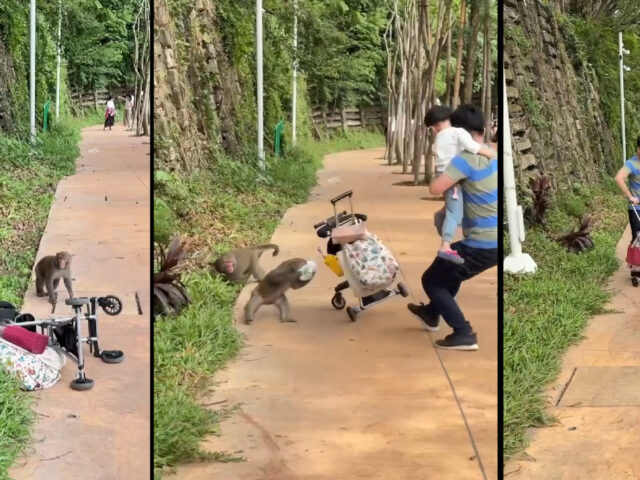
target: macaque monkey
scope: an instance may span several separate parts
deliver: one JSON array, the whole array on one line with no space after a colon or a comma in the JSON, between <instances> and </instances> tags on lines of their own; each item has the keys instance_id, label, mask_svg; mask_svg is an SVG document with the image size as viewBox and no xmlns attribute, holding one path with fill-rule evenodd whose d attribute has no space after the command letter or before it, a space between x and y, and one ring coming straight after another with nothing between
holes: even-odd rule
<instances>
[{"instance_id":1,"label":"macaque monkey","mask_svg":"<svg viewBox=\"0 0 640 480\"><path fill-rule=\"evenodd\" d=\"M284 261L277 267L268 273L258 284L253 291L245 307L245 324L250 324L253 320L256 311L263 305L274 305L279 309L280 319L281 322L296 322L296 320L290 317L290 313L289 304L285 294L289 288L298 289L309 283L315 274L316 268L315 262L306 260L301 258L295 258Z\"/></svg>"},{"instance_id":2,"label":"macaque monkey","mask_svg":"<svg viewBox=\"0 0 640 480\"><path fill-rule=\"evenodd\" d=\"M273 256L275 256L279 253L279 249L278 245L272 244L260 245L262 246L240 248L224 253L212 264L215 271L223 275L226 280L231 282L244 283L252 276L258 281L262 280L265 275L265 270L259 265L259 259L263 252L268 249L274 249Z\"/></svg>"},{"instance_id":3,"label":"macaque monkey","mask_svg":"<svg viewBox=\"0 0 640 480\"><path fill-rule=\"evenodd\" d=\"M44 256L36 265L35 270L36 278L35 283L37 296L41 297L45 296L44 286L46 289L46 293L52 306L52 313L54 312L57 301L57 295L56 290L62 277L66 288L69 294L70 298L74 297L73 293L70 267L71 259L71 255L66 252L59 252L54 256Z\"/></svg>"}]
</instances>

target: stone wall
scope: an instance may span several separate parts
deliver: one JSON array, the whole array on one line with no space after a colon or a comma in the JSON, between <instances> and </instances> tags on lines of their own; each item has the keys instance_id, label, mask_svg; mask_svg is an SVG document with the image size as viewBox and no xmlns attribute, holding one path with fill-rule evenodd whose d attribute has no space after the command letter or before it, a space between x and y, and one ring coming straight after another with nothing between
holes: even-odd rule
<instances>
[{"instance_id":1,"label":"stone wall","mask_svg":"<svg viewBox=\"0 0 640 480\"><path fill-rule=\"evenodd\" d=\"M178 168L191 171L201 166L212 150L221 149L232 154L238 147L237 125L236 116L240 93L237 75L225 56L218 33L215 3L211 0L198 0L184 4L181 12L171 12L167 0L156 0L154 4L155 24L154 52L155 58L154 76L155 106L154 110L155 128L155 160L157 169L172 170Z\"/></svg>"},{"instance_id":2,"label":"stone wall","mask_svg":"<svg viewBox=\"0 0 640 480\"><path fill-rule=\"evenodd\" d=\"M517 176L522 186L528 185L528 179L542 174L549 176L555 189L570 187L576 182L595 183L614 169L613 136L602 115L596 78L588 65L581 63L567 47L569 34L562 26L562 20L556 10L539 0L504 0L504 67Z\"/></svg>"},{"instance_id":3,"label":"stone wall","mask_svg":"<svg viewBox=\"0 0 640 480\"><path fill-rule=\"evenodd\" d=\"M10 132L15 128L12 110L10 91L12 83L15 81L15 75L12 57L7 52L2 39L0 39L0 131Z\"/></svg>"}]
</instances>

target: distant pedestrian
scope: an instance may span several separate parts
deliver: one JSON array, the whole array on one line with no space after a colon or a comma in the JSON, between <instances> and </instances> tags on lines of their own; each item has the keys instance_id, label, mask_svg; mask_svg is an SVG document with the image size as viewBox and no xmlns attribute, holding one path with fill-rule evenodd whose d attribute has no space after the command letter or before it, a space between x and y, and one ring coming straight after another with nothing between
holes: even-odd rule
<instances>
[{"instance_id":1,"label":"distant pedestrian","mask_svg":"<svg viewBox=\"0 0 640 480\"><path fill-rule=\"evenodd\" d=\"M640 232L640 224L635 213L633 212L634 208L640 214L640 136L637 139L637 154L626 161L624 165L618 172L615 179L619 187L629 202L629 218L632 234L632 242Z\"/></svg>"},{"instance_id":2,"label":"distant pedestrian","mask_svg":"<svg viewBox=\"0 0 640 480\"><path fill-rule=\"evenodd\" d=\"M116 114L115 106L112 95L110 95L106 103L105 120L103 130L104 131L108 126L110 131L115 122L115 118Z\"/></svg>"},{"instance_id":3,"label":"distant pedestrian","mask_svg":"<svg viewBox=\"0 0 640 480\"><path fill-rule=\"evenodd\" d=\"M133 128L133 116L134 100L134 96L132 92L129 92L126 97L125 104L125 115L124 119L125 129L132 130Z\"/></svg>"}]
</instances>

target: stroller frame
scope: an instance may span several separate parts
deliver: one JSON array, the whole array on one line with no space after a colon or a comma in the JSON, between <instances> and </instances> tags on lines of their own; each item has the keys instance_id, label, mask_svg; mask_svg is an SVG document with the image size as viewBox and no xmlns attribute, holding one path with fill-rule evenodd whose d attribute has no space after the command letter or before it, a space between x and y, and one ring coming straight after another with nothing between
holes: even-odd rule
<instances>
[{"instance_id":1,"label":"stroller frame","mask_svg":"<svg viewBox=\"0 0 640 480\"><path fill-rule=\"evenodd\" d=\"M634 265L629 263L630 273L632 285L637 288L639 284L640 274L640 265ZM633 237L631 243L631 248L640 248L640 232L638 232L635 239ZM632 209L640 223L640 215L635 205L631 204L629 207L630 211Z\"/></svg>"},{"instance_id":2,"label":"stroller frame","mask_svg":"<svg viewBox=\"0 0 640 480\"><path fill-rule=\"evenodd\" d=\"M398 282L395 289L386 287L382 289L359 298L359 306L354 307L350 306L346 307L346 301L342 292L351 287L350 282L346 280L339 283L334 289L334 294L331 300L331 304L335 309L340 310L346 308L346 313L351 321L355 323L358 314L397 295L407 297L409 294L408 290L402 282ZM321 222L314 225L318 236L322 238L331 237L332 230L339 226L353 224L358 221L366 221L368 217L364 214L354 213L352 199L353 192L349 190L330 200L334 209L334 215ZM335 205L346 197L349 202L351 212L343 211L338 213ZM339 253L342 249L341 247L334 245L330 238L327 250L329 254L333 254L329 249L331 246L335 252Z\"/></svg>"},{"instance_id":3,"label":"stroller frame","mask_svg":"<svg viewBox=\"0 0 640 480\"><path fill-rule=\"evenodd\" d=\"M119 350L101 350L98 342L97 309L99 305L106 314L111 316L118 315L122 309L122 304L119 298L111 295L104 297L85 297L66 299L65 303L73 308L74 315L69 317L26 320L27 316L33 318L31 314L19 314L14 321L5 324L19 326L34 331L39 328L41 334L49 336L49 346L60 350L77 365L76 377L70 384L72 389L81 391L91 389L94 385L94 381L86 376L83 351L83 343L87 343L93 356L101 358L105 363L121 363L124 358L124 353ZM72 329L75 346L61 344L64 333L64 329ZM82 337L82 319L88 322L88 337ZM82 311L86 305L86 312Z\"/></svg>"}]
</instances>

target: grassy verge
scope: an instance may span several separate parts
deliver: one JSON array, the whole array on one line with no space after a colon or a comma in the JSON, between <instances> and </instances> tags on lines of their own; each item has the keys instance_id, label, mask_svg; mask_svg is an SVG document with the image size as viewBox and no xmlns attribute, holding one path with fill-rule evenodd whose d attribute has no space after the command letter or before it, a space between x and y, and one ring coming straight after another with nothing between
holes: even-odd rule
<instances>
[{"instance_id":1,"label":"grassy verge","mask_svg":"<svg viewBox=\"0 0 640 480\"><path fill-rule=\"evenodd\" d=\"M569 253L538 227L528 232L524 248L536 261L539 269L536 274L525 276L504 276L504 346L503 350L504 366L504 451L507 458L524 450L528 444L526 428L544 426L554 421L546 411L545 386L558 376L562 356L569 346L579 341L588 318L602 312L611 293L606 286L608 280L618 267L620 261L616 257L616 245L627 222L626 204L612 181L592 189L580 189L576 192L559 198L549 214L548 230L553 234L564 233L577 225L576 219L569 214L579 215L586 211L594 216L599 225L592 235L596 245L593 250L580 255Z\"/></svg>"},{"instance_id":2,"label":"grassy verge","mask_svg":"<svg viewBox=\"0 0 640 480\"><path fill-rule=\"evenodd\" d=\"M381 135L363 132L322 142L303 143L287 157L269 161L266 176L261 181L252 168L240 162L218 159L214 169L186 178L156 173L155 231L157 236L166 238L177 231L187 238L188 249L193 255L192 271L184 279L193 301L193 305L178 316L157 321L154 328L154 452L155 474L160 476L164 467L199 459L224 459L222 455L203 451L199 445L204 436L215 431L222 412L202 407L199 403L212 375L239 351L243 341L233 326L233 306L240 289L214 278L201 268L220 251L230 247L261 243L269 239L287 208L305 201L316 182L316 174L324 154L352 149L382 146L384 141Z\"/></svg>"},{"instance_id":3,"label":"grassy verge","mask_svg":"<svg viewBox=\"0 0 640 480\"><path fill-rule=\"evenodd\" d=\"M26 290L42 233L45 227L57 183L63 176L73 173L75 160L79 152L78 148L79 132L82 126L99 123L100 115L80 118L70 119L57 125L50 131L39 136L36 145L0 134L0 299L19 305ZM4 372L0 370L0 479L8 478L7 471L28 441L33 415L31 409L32 395L19 390L17 381Z\"/></svg>"}]
</instances>

